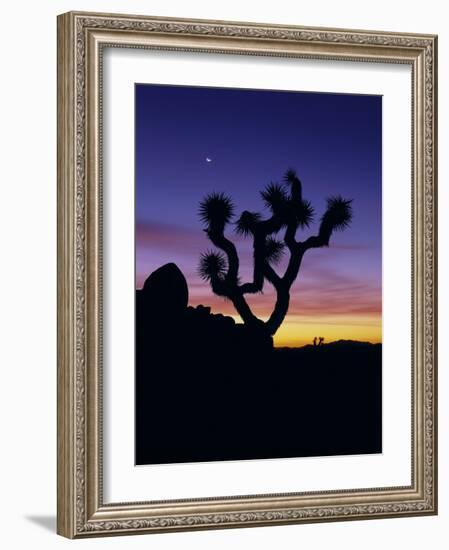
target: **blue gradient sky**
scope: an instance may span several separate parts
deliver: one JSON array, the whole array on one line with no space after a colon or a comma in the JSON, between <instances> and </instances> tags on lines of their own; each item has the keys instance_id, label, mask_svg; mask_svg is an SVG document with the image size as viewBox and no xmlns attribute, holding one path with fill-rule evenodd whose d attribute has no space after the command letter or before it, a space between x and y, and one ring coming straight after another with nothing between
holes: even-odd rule
<instances>
[{"instance_id":1,"label":"blue gradient sky","mask_svg":"<svg viewBox=\"0 0 449 550\"><path fill-rule=\"evenodd\" d=\"M245 209L265 212L258 192L271 181L280 181L287 168L294 167L303 184L303 194L315 207L316 221L309 230L297 234L298 241L317 231L327 196L337 194L353 199L354 219L350 229L333 235L330 248L308 251L297 281L293 287L290 312L277 342L281 346L309 341L311 331L321 332L329 341L338 337L361 338L365 326L366 338L378 342L381 337L381 139L382 101L380 96L268 91L136 84L136 285L139 289L150 272L168 261L175 261L186 275L190 289L190 303L211 305L213 310L233 315L232 305L213 295L207 283L202 282L196 272L200 252L212 247L205 236L197 214L199 201L210 191L224 191L233 198L238 216ZM266 317L271 310L274 294L267 284L264 294L249 299L260 317ZM241 254L243 279L251 273L251 242L233 236Z\"/></svg>"}]
</instances>

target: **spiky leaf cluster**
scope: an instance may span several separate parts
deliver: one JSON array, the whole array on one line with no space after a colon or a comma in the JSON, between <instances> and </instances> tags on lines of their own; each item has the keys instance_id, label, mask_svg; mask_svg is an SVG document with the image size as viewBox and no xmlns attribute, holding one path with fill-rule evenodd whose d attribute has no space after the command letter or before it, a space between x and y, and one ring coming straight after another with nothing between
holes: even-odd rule
<instances>
[{"instance_id":1,"label":"spiky leaf cluster","mask_svg":"<svg viewBox=\"0 0 449 550\"><path fill-rule=\"evenodd\" d=\"M352 200L346 200L339 196L335 196L327 198L327 209L323 216L322 216L320 228L320 235L325 241L327 245L333 231L342 231L348 227L352 219L353 214L352 211Z\"/></svg>"},{"instance_id":2,"label":"spiky leaf cluster","mask_svg":"<svg viewBox=\"0 0 449 550\"><path fill-rule=\"evenodd\" d=\"M201 201L199 209L199 215L201 220L209 229L216 230L222 230L227 223L231 220L234 214L234 205L231 198L223 193L210 193Z\"/></svg>"},{"instance_id":3,"label":"spiky leaf cluster","mask_svg":"<svg viewBox=\"0 0 449 550\"><path fill-rule=\"evenodd\" d=\"M283 242L279 241L272 237L268 237L265 243L264 250L264 254L265 258L269 263L276 264L282 259L284 252L285 246Z\"/></svg>"},{"instance_id":4,"label":"spiky leaf cluster","mask_svg":"<svg viewBox=\"0 0 449 550\"><path fill-rule=\"evenodd\" d=\"M296 203L293 203L292 208L296 224L302 228L308 227L313 220L314 214L314 210L310 202L306 200L302 200Z\"/></svg>"},{"instance_id":5,"label":"spiky leaf cluster","mask_svg":"<svg viewBox=\"0 0 449 550\"><path fill-rule=\"evenodd\" d=\"M259 223L261 219L261 215L259 213L255 212L244 211L239 218L236 223L236 233L241 234L239 235L247 236L254 233L257 223Z\"/></svg>"},{"instance_id":6,"label":"spiky leaf cluster","mask_svg":"<svg viewBox=\"0 0 449 550\"><path fill-rule=\"evenodd\" d=\"M225 258L221 253L213 251L208 251L201 254L199 263L198 272L201 278L206 281L220 280L224 278L226 272L227 264Z\"/></svg>"},{"instance_id":7,"label":"spiky leaf cluster","mask_svg":"<svg viewBox=\"0 0 449 550\"><path fill-rule=\"evenodd\" d=\"M291 168L287 170L284 176L284 182L292 184L290 183L292 183L296 181L299 181L297 177L296 171L293 169Z\"/></svg>"},{"instance_id":8,"label":"spiky leaf cluster","mask_svg":"<svg viewBox=\"0 0 449 550\"><path fill-rule=\"evenodd\" d=\"M301 183L294 170L290 169L286 173L284 177L284 182L290 186L290 192L287 192L284 186L276 183L269 184L261 193L263 199L266 206L275 214L281 218L281 222L283 226L293 223L301 228L308 227L313 219L314 211L310 202L302 199L302 192Z\"/></svg>"},{"instance_id":9,"label":"spiky leaf cluster","mask_svg":"<svg viewBox=\"0 0 449 550\"><path fill-rule=\"evenodd\" d=\"M352 218L352 200L346 200L339 196L335 196L327 199L327 209L321 220L332 226L333 230L343 230L348 227Z\"/></svg>"},{"instance_id":10,"label":"spiky leaf cluster","mask_svg":"<svg viewBox=\"0 0 449 550\"><path fill-rule=\"evenodd\" d=\"M297 176L295 171L292 169L288 169L284 176L284 183L290 187L290 199L295 202L302 202L302 186L301 182Z\"/></svg>"},{"instance_id":11,"label":"spiky leaf cluster","mask_svg":"<svg viewBox=\"0 0 449 550\"><path fill-rule=\"evenodd\" d=\"M278 214L282 212L285 208L287 204L289 199L286 191L283 186L277 183L272 182L261 192L261 196L266 206L274 213Z\"/></svg>"}]
</instances>

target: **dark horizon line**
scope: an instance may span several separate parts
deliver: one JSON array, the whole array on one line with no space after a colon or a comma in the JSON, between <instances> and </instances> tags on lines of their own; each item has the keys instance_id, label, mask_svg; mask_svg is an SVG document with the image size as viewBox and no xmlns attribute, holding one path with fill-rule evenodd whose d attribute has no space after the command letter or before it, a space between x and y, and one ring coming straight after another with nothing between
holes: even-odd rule
<instances>
[{"instance_id":1,"label":"dark horizon line","mask_svg":"<svg viewBox=\"0 0 449 550\"><path fill-rule=\"evenodd\" d=\"M305 344L301 346L275 346L275 349L291 349L295 350L300 349L311 347L325 347L330 345L341 344L363 344L375 346L382 345L382 341L378 342L371 342L367 340L340 339L324 343L314 346L314 343Z\"/></svg>"}]
</instances>

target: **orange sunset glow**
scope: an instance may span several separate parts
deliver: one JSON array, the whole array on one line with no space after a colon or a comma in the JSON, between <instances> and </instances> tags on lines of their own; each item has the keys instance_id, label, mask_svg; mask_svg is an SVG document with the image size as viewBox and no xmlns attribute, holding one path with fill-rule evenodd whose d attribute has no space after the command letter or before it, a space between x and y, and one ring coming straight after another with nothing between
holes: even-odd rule
<instances>
[{"instance_id":1,"label":"orange sunset glow","mask_svg":"<svg viewBox=\"0 0 449 550\"><path fill-rule=\"evenodd\" d=\"M379 307L379 311L369 311L358 313L321 313L315 312L307 314L289 314L282 325L274 336L274 347L298 347L312 343L315 337L323 336L326 343L338 340L355 340L376 343L382 342L382 315ZM209 298L207 302L211 307L212 312L228 315L234 319L236 323L242 323L241 319L234 311L231 303L213 300ZM261 319L266 320L271 312L268 310L264 311L254 306L255 311ZM191 300L192 305L204 304L206 300ZM300 303L297 308L300 309ZM325 304L322 305L325 310Z\"/></svg>"}]
</instances>

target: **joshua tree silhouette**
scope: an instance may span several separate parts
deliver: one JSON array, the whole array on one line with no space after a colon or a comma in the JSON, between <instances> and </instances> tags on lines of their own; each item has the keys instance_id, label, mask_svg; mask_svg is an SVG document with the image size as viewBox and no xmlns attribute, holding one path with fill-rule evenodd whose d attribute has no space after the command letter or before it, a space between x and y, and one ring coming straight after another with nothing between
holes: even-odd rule
<instances>
[{"instance_id":1,"label":"joshua tree silhouette","mask_svg":"<svg viewBox=\"0 0 449 550\"><path fill-rule=\"evenodd\" d=\"M313 345L314 347L318 347L322 346L325 339L323 338L325 337L314 337L313 341Z\"/></svg>"},{"instance_id":2,"label":"joshua tree silhouette","mask_svg":"<svg viewBox=\"0 0 449 550\"><path fill-rule=\"evenodd\" d=\"M288 311L290 298L290 289L298 274L304 254L308 249L328 246L332 232L347 229L352 219L352 200L346 200L339 196L334 196L327 199L327 208L321 219L318 234L309 237L303 241L296 241L296 231L310 226L315 212L309 201L303 199L301 182L292 168L285 173L283 184L271 183L261 192L261 197L272 215L265 219L257 212L244 211L235 223L235 231L239 234L253 239L253 281L241 283L239 276L239 258L234 243L225 236L225 228L233 220L235 209L232 199L223 193L210 193L200 203L199 214L209 239L221 252L210 250L200 255L199 274L205 280L209 281L213 292L230 300L246 325L264 330L270 335L274 335L282 323ZM276 302L272 313L266 322L259 319L253 314L245 298L246 294L262 292L265 279L272 284L276 292ZM287 266L283 275L278 275L273 266L279 263L287 248L289 255ZM283 240L278 240L274 236L283 231Z\"/></svg>"}]
</instances>

